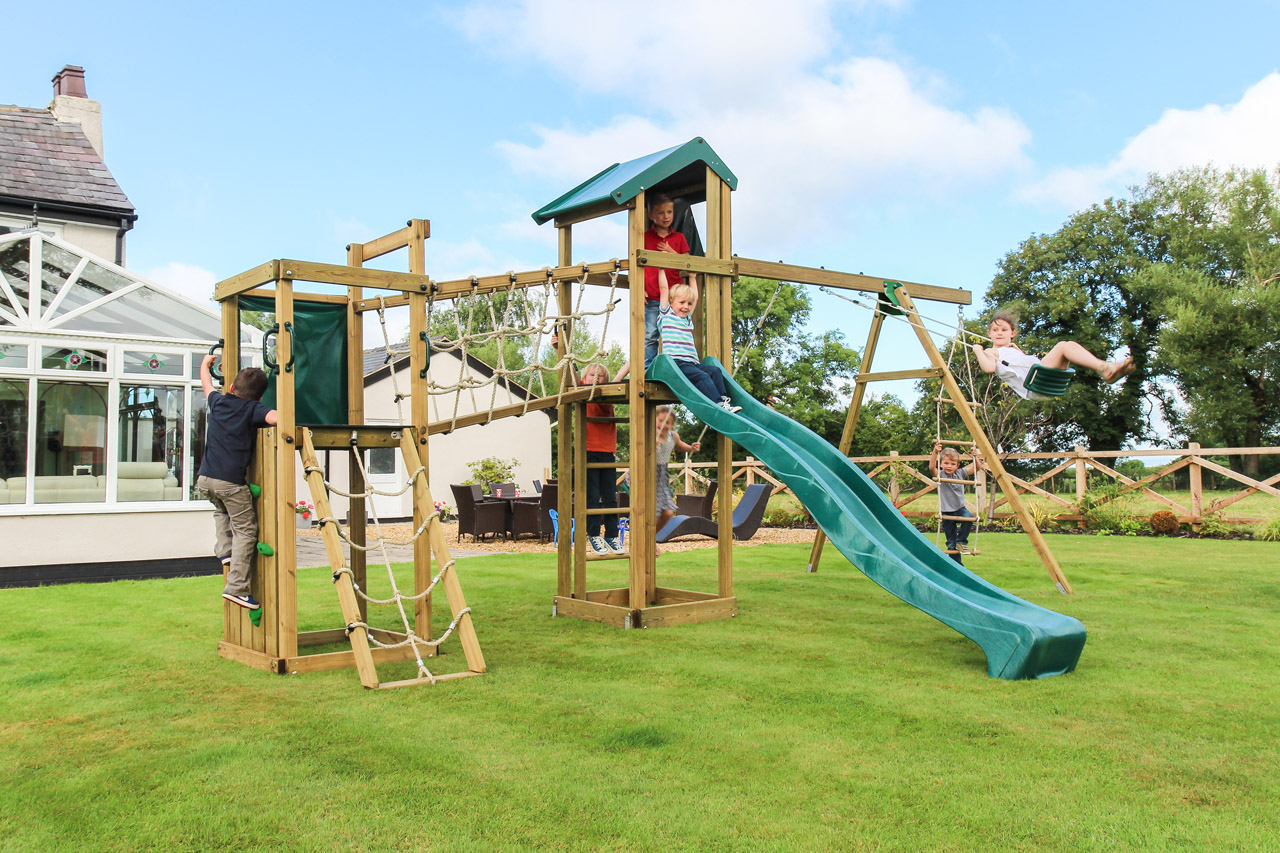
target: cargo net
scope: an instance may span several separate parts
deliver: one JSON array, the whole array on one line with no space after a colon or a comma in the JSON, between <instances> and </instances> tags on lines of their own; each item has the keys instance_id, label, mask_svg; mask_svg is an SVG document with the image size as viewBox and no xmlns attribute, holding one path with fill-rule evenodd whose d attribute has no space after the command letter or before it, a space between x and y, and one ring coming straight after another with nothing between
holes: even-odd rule
<instances>
[{"instance_id":1,"label":"cargo net","mask_svg":"<svg viewBox=\"0 0 1280 853\"><path fill-rule=\"evenodd\" d=\"M410 473L405 484L396 491L376 489L370 485L370 476L361 452L351 453L360 468L361 480L367 486L362 492L346 492L324 478L324 485L329 492L351 499L365 499L377 545L356 542L344 531L338 518L331 516L318 518L320 525L332 523L340 538L354 549L366 552L376 549L380 551L391 592L390 598L376 598L360 587L350 567L344 566L334 571L333 578L336 583L342 575L349 575L357 596L371 605L396 607L405 638L397 642L385 642L375 637L373 627L366 622L352 622L346 626L348 633L358 627L364 628L370 644L387 650L411 646L417 666L417 677L433 684L438 680L427 667L423 659L423 649L431 650L447 641L463 617L471 612L470 606L459 610L443 633L435 639L419 637L405 605L427 599L448 572L453 570L455 559L448 555L437 554L441 567L426 588L412 595L403 592L399 589L386 547L386 539L372 499L374 495L396 497L413 488L418 477L426 478L426 468L420 465ZM412 539L416 542L439 518L441 512L433 507L422 524L414 530ZM323 468L306 466L305 473L319 473L323 480Z\"/></svg>"},{"instance_id":2,"label":"cargo net","mask_svg":"<svg viewBox=\"0 0 1280 853\"><path fill-rule=\"evenodd\" d=\"M514 396L523 402L516 414L526 414L535 400L554 397L558 406L564 394L573 387L577 367L600 360L605 355L610 315L620 300L616 296L620 264L614 259L614 270L609 273L609 292L603 307L588 310L584 304L588 285L586 265L580 279L555 280L549 268L543 285L517 285L514 274L507 289L481 294L478 280L473 278L471 293L437 301L433 290L427 304L427 334L446 327L450 332L428 340L428 365L424 375L435 422L449 421L445 431L452 431L467 413L461 409L465 394L472 413L486 412L490 416L480 423L489 423L500 405L511 406ZM384 298L379 297L378 316L384 340L399 424L407 423L401 404L409 395L400 388L393 363L410 352L408 340L393 345L388 334ZM430 369L432 355L453 354L459 363L456 377L441 376L446 371ZM561 287L576 288L570 313L558 313ZM560 345L551 364L542 362L543 349L557 333ZM590 335L587 318L602 317L600 335ZM513 357L522 349L533 354L527 358ZM452 308L440 309L440 301L453 302ZM590 338L587 348L580 345L583 336ZM576 349L587 352L586 356L574 355Z\"/></svg>"}]
</instances>

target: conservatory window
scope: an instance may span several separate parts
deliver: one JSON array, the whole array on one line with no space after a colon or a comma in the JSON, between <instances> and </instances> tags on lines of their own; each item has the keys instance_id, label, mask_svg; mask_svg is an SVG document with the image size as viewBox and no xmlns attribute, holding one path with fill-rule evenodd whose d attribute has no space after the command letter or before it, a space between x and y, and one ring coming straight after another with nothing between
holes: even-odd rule
<instances>
[{"instance_id":1,"label":"conservatory window","mask_svg":"<svg viewBox=\"0 0 1280 853\"><path fill-rule=\"evenodd\" d=\"M183 372L183 356L179 353L161 353L141 351L124 351L124 373L133 374L169 376L181 376Z\"/></svg>"},{"instance_id":2,"label":"conservatory window","mask_svg":"<svg viewBox=\"0 0 1280 853\"><path fill-rule=\"evenodd\" d=\"M120 390L118 424L119 465L117 469L117 501L182 500L184 426L183 417L183 387L157 387L124 385Z\"/></svg>"},{"instance_id":3,"label":"conservatory window","mask_svg":"<svg viewBox=\"0 0 1280 853\"><path fill-rule=\"evenodd\" d=\"M207 423L208 410L206 397L202 389L193 389L191 407L191 424L189 438L189 445L191 449L192 469L189 486L189 497L194 500L204 499L206 495L202 491L196 488L195 483L206 445Z\"/></svg>"},{"instance_id":4,"label":"conservatory window","mask_svg":"<svg viewBox=\"0 0 1280 853\"><path fill-rule=\"evenodd\" d=\"M41 367L47 369L66 370L84 372L107 372L107 356L105 350L88 349L70 346L66 347L42 347Z\"/></svg>"},{"instance_id":5,"label":"conservatory window","mask_svg":"<svg viewBox=\"0 0 1280 853\"><path fill-rule=\"evenodd\" d=\"M28 434L28 404L29 380L0 379L0 503L23 503L25 499L25 484L16 496L9 494L6 482L9 478L24 478L26 473Z\"/></svg>"},{"instance_id":6,"label":"conservatory window","mask_svg":"<svg viewBox=\"0 0 1280 853\"><path fill-rule=\"evenodd\" d=\"M42 241L41 285L42 305L41 311L46 314L50 313L58 295L81 261L79 257L50 242Z\"/></svg>"},{"instance_id":7,"label":"conservatory window","mask_svg":"<svg viewBox=\"0 0 1280 853\"><path fill-rule=\"evenodd\" d=\"M28 367L29 351L27 344L12 344L0 343L0 370L9 370L24 369Z\"/></svg>"},{"instance_id":8,"label":"conservatory window","mask_svg":"<svg viewBox=\"0 0 1280 853\"><path fill-rule=\"evenodd\" d=\"M0 247L0 279L3 279L4 289L11 293L14 306L23 318L29 315L28 303L31 245L29 241L22 240Z\"/></svg>"},{"instance_id":9,"label":"conservatory window","mask_svg":"<svg viewBox=\"0 0 1280 853\"><path fill-rule=\"evenodd\" d=\"M37 392L35 458L35 503L62 503L103 502L105 498L105 472L107 421L107 385L40 379ZM11 479L9 484L11 491L14 485Z\"/></svg>"}]
</instances>

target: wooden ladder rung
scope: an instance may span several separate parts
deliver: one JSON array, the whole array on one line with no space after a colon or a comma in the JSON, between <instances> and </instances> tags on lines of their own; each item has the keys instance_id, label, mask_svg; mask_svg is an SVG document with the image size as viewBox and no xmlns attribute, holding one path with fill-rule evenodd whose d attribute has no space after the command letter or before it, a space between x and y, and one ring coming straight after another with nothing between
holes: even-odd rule
<instances>
[{"instance_id":1,"label":"wooden ladder rung","mask_svg":"<svg viewBox=\"0 0 1280 853\"><path fill-rule=\"evenodd\" d=\"M944 553L951 555L974 556L978 556L982 554L982 551L976 549L965 552L953 549L944 549Z\"/></svg>"},{"instance_id":2,"label":"wooden ladder rung","mask_svg":"<svg viewBox=\"0 0 1280 853\"><path fill-rule=\"evenodd\" d=\"M978 518L971 516L937 515L934 517L941 520L952 521L968 522L977 523Z\"/></svg>"},{"instance_id":3,"label":"wooden ladder rung","mask_svg":"<svg viewBox=\"0 0 1280 853\"><path fill-rule=\"evenodd\" d=\"M975 480L969 479L948 478L944 477L935 478L936 482L943 483L962 484L971 486L975 484Z\"/></svg>"},{"instance_id":4,"label":"wooden ladder rung","mask_svg":"<svg viewBox=\"0 0 1280 853\"><path fill-rule=\"evenodd\" d=\"M624 560L629 559L629 553L617 554L597 554L589 550L586 556L586 561L591 562L597 561Z\"/></svg>"},{"instance_id":5,"label":"wooden ladder rung","mask_svg":"<svg viewBox=\"0 0 1280 853\"><path fill-rule=\"evenodd\" d=\"M630 511L629 507L599 507L595 508L590 508L585 510L586 516L616 515L630 516Z\"/></svg>"},{"instance_id":6,"label":"wooden ladder rung","mask_svg":"<svg viewBox=\"0 0 1280 853\"><path fill-rule=\"evenodd\" d=\"M947 403L952 405L956 405L955 401L949 398L938 397L933 400L940 403ZM972 401L963 401L973 408L980 408L985 406L985 404Z\"/></svg>"}]
</instances>

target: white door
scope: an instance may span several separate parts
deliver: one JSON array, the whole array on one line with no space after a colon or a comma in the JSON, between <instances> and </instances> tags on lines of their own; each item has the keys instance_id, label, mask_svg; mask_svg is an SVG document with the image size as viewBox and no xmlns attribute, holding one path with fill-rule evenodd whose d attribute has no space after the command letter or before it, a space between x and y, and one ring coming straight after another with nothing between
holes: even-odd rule
<instances>
[{"instance_id":1,"label":"white door","mask_svg":"<svg viewBox=\"0 0 1280 853\"><path fill-rule=\"evenodd\" d=\"M386 492L399 492L404 485L406 477L399 449L394 447L380 447L367 449L365 460L372 488ZM404 508L406 502L403 495L389 496L373 494L370 508L380 520L405 517L407 514Z\"/></svg>"}]
</instances>

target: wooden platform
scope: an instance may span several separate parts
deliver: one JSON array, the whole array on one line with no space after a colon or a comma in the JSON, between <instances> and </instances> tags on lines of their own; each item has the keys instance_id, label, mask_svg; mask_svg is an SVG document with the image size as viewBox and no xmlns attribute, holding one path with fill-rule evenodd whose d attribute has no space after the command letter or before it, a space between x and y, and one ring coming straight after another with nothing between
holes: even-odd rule
<instances>
[{"instance_id":1,"label":"wooden platform","mask_svg":"<svg viewBox=\"0 0 1280 853\"><path fill-rule=\"evenodd\" d=\"M553 615L595 621L615 627L628 628L665 627L734 618L737 610L736 597L720 597L715 594L661 587L657 587L654 603L643 609L633 609L627 606L628 588L587 591L587 599L556 596L553 601Z\"/></svg>"}]
</instances>

